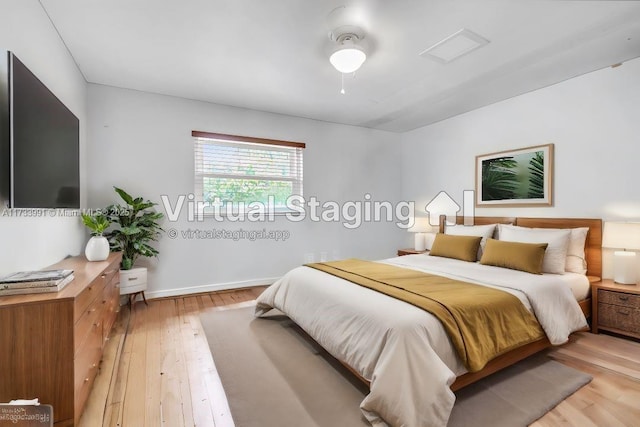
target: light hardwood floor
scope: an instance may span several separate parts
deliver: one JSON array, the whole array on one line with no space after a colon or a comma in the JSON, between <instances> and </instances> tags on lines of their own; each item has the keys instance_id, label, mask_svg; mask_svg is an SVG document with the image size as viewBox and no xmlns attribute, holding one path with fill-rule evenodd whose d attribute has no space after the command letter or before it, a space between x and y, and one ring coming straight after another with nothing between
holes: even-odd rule
<instances>
[{"instance_id":1,"label":"light hardwood floor","mask_svg":"<svg viewBox=\"0 0 640 427\"><path fill-rule=\"evenodd\" d=\"M166 299L150 300L148 307L139 301L131 311L124 305L106 348L104 359L86 408L80 422L80 427L117 426L125 427L166 426L232 427L233 423L199 319L199 312L216 306L220 309L231 308L255 299L265 288L253 288L241 290ZM570 344L549 351L549 356L567 365L591 374L595 379L535 423L534 427L566 426L587 427L640 426L640 343L600 334L580 333L572 337Z\"/></svg>"}]
</instances>

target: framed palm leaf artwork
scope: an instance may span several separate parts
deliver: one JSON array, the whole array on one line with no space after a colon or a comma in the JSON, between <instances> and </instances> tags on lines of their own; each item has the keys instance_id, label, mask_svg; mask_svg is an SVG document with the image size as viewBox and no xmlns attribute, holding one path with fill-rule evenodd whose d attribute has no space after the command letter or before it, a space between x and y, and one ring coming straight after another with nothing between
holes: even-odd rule
<instances>
[{"instance_id":1,"label":"framed palm leaf artwork","mask_svg":"<svg viewBox=\"0 0 640 427\"><path fill-rule=\"evenodd\" d=\"M552 206L553 170L553 144L536 146L476 156L476 206L481 207L497 206L511 207Z\"/></svg>"}]
</instances>

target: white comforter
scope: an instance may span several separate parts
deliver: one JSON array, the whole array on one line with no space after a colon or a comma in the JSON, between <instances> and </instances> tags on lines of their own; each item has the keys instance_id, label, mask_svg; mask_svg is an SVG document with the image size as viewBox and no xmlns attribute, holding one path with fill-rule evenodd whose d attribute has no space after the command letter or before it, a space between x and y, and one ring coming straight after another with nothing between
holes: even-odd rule
<instances>
[{"instance_id":1,"label":"white comforter","mask_svg":"<svg viewBox=\"0 0 640 427\"><path fill-rule=\"evenodd\" d=\"M449 387L465 370L439 320L429 313L414 306L309 267L299 267L292 270L266 290L258 299L256 309L257 317L276 307L286 314L335 357L349 365L370 382L370 392L361 404L361 410L373 426L398 426L413 427L446 426L455 398ZM537 317L552 344L561 344L566 342L570 333L587 326L586 320L570 289L559 275L537 275L443 258L420 255L414 255L388 259L381 262L501 288L517 296Z\"/></svg>"}]
</instances>

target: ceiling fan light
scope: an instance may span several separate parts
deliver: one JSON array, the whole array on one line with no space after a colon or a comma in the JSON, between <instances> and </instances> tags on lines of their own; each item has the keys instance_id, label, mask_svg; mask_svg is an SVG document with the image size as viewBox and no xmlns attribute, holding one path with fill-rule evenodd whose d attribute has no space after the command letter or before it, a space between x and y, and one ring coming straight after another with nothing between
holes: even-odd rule
<instances>
[{"instance_id":1,"label":"ceiling fan light","mask_svg":"<svg viewBox=\"0 0 640 427\"><path fill-rule=\"evenodd\" d=\"M347 74L352 73L359 69L366 59L366 54L360 49L353 46L343 47L335 51L329 58L330 62L339 72Z\"/></svg>"}]
</instances>

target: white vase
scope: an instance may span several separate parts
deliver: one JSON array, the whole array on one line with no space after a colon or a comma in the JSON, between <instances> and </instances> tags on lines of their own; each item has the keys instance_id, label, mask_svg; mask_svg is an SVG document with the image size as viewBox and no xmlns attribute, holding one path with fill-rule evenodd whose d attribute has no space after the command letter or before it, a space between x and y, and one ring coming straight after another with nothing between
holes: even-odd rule
<instances>
[{"instance_id":1,"label":"white vase","mask_svg":"<svg viewBox=\"0 0 640 427\"><path fill-rule=\"evenodd\" d=\"M102 261L107 259L109 254L109 243L105 236L92 236L88 242L85 249L85 255L88 261Z\"/></svg>"}]
</instances>

